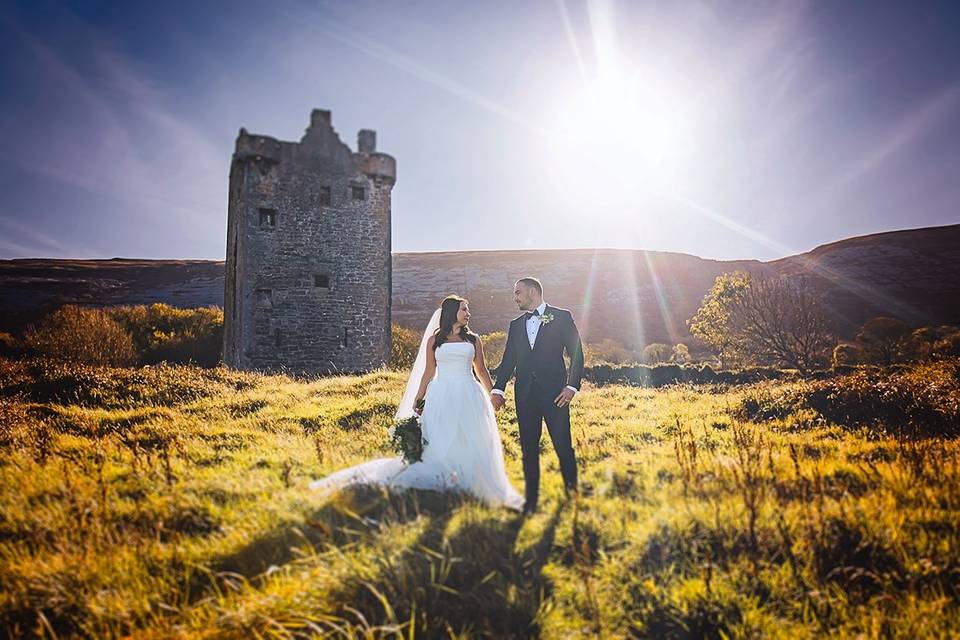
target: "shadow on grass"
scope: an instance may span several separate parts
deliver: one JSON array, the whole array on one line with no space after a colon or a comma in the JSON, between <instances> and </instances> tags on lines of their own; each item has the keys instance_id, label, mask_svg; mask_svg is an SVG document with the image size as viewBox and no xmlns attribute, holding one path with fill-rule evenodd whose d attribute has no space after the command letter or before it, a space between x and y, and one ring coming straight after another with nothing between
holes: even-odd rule
<instances>
[{"instance_id":1,"label":"shadow on grass","mask_svg":"<svg viewBox=\"0 0 960 640\"><path fill-rule=\"evenodd\" d=\"M380 559L370 572L345 578L337 590L324 597L324 614L361 629L399 629L413 622L417 636L449 635L447 631L503 637L529 637L539 635L539 615L553 588L542 572L552 548L561 510L550 513L542 524L504 511L492 517L473 507L478 503L464 494L411 490L393 493L376 487L355 487L342 491L298 528L288 527L269 532L235 553L215 561L212 572L191 585L191 600L209 594L211 576L238 574L253 582L272 566L283 566L298 557L297 547L343 546L373 540L382 525L427 519L418 537L398 554ZM524 525L537 528L537 541L518 552L517 539Z\"/></svg>"},{"instance_id":2,"label":"shadow on grass","mask_svg":"<svg viewBox=\"0 0 960 640\"><path fill-rule=\"evenodd\" d=\"M541 573L551 551L560 514L558 510L551 514L539 533L535 543L518 552L517 539L526 521L521 517L475 519L476 514L469 514L460 522L451 522L451 514L441 514L396 561L384 564L376 578L348 578L330 600L336 603L341 621L367 627L367 622L409 632L403 625L413 623L416 637L538 637L540 633L540 614L553 591L551 582Z\"/></svg>"},{"instance_id":3,"label":"shadow on grass","mask_svg":"<svg viewBox=\"0 0 960 640\"><path fill-rule=\"evenodd\" d=\"M214 572L229 572L251 580L275 566L287 564L300 555L299 550L306 546L321 547L325 545L341 546L375 536L383 524L410 522L424 515L434 521L445 515L449 517L467 498L459 494L414 490L396 492L373 486L355 486L340 491L318 511L308 515L301 526L288 525L266 532L232 554L218 558L210 564Z\"/></svg>"}]
</instances>

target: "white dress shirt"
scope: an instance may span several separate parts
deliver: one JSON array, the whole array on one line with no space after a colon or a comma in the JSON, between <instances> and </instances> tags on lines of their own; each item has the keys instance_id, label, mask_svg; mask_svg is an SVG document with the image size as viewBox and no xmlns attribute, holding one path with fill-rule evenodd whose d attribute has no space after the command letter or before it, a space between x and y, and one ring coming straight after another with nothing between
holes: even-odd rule
<instances>
[{"instance_id":1,"label":"white dress shirt","mask_svg":"<svg viewBox=\"0 0 960 640\"><path fill-rule=\"evenodd\" d=\"M542 323L541 315L545 312L546 306L546 302L542 303L536 308L537 314L532 314L526 321L526 329L529 343L532 350L534 348L537 336Z\"/></svg>"},{"instance_id":2,"label":"white dress shirt","mask_svg":"<svg viewBox=\"0 0 960 640\"><path fill-rule=\"evenodd\" d=\"M544 301L536 308L537 314L532 314L526 321L526 332L531 350L534 348L539 330L543 324L541 318L547 306ZM503 396L505 394L498 389L493 389L492 393ZM568 385L565 387L572 390L576 393L579 390L575 387Z\"/></svg>"}]
</instances>

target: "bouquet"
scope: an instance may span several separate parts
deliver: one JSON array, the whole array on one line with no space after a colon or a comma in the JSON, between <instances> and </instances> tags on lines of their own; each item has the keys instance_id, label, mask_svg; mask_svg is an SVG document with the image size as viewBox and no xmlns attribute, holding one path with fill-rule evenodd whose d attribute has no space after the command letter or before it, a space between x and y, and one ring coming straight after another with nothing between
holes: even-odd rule
<instances>
[{"instance_id":1,"label":"bouquet","mask_svg":"<svg viewBox=\"0 0 960 640\"><path fill-rule=\"evenodd\" d=\"M419 416L415 415L407 418L395 421L388 431L389 441L392 449L401 456L406 465L421 461L424 447L428 442L423 439ZM417 411L422 410L424 400L420 399L416 402Z\"/></svg>"}]
</instances>

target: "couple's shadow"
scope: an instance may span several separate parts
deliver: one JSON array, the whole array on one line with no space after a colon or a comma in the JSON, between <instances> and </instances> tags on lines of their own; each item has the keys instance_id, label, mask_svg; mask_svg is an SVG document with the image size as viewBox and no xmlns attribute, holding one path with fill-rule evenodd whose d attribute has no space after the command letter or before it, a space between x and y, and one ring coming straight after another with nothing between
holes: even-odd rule
<instances>
[{"instance_id":1,"label":"couple's shadow","mask_svg":"<svg viewBox=\"0 0 960 640\"><path fill-rule=\"evenodd\" d=\"M376 487L359 486L342 489L299 527L283 527L270 532L216 563L216 570L245 575L253 584L271 567L281 567L308 553L334 547L342 549L357 545L382 546L378 560L355 574L348 574L334 591L328 592L324 600L333 611L326 611L353 623L402 623L415 619L416 634L430 636L446 629L498 636L534 636L539 634L538 614L553 587L542 571L552 549L561 513L561 508L532 519L513 512L484 509L472 498L460 493L422 490L391 491ZM389 549L397 528L417 531L412 537L404 536L402 550Z\"/></svg>"}]
</instances>

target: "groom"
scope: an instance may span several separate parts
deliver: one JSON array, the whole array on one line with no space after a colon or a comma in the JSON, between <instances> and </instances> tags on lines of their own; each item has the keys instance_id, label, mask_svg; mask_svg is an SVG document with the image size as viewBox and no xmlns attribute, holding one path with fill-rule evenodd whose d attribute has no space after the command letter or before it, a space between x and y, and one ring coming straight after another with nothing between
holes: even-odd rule
<instances>
[{"instance_id":1,"label":"groom","mask_svg":"<svg viewBox=\"0 0 960 640\"><path fill-rule=\"evenodd\" d=\"M539 443L544 419L557 455L568 498L577 488L577 466L571 439L569 405L580 386L584 364L583 351L579 333L570 311L546 305L543 300L543 286L537 278L525 277L515 283L514 298L520 310L527 312L510 322L502 361L496 371L496 383L491 392L492 403L498 412L505 402L504 391L507 383L516 370L515 395L524 473L526 500L523 512L532 513L537 507L539 484ZM568 374L563 357L565 348L572 364Z\"/></svg>"}]
</instances>

